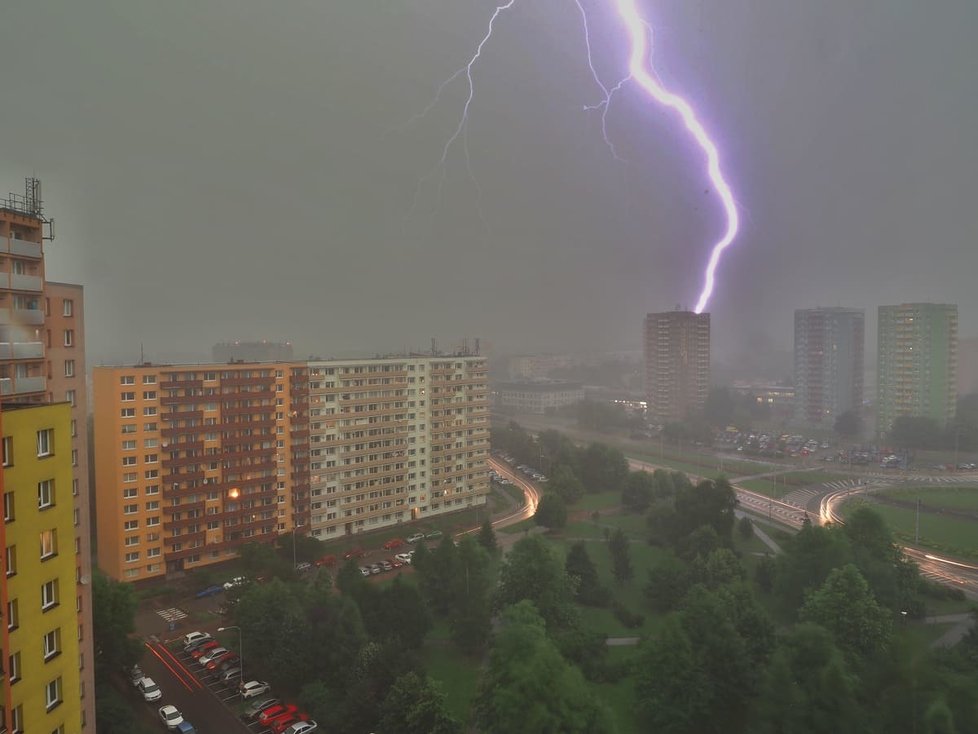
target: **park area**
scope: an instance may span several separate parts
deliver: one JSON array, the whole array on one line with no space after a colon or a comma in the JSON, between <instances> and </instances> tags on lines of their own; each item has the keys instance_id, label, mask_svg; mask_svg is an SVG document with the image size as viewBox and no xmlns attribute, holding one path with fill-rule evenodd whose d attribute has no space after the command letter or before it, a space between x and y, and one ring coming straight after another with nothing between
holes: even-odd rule
<instances>
[{"instance_id":1,"label":"park area","mask_svg":"<svg viewBox=\"0 0 978 734\"><path fill-rule=\"evenodd\" d=\"M978 560L978 487L905 487L867 495L862 495L843 506L843 516L848 516L860 506L869 505L886 520L895 537L901 541L952 555ZM920 499L919 526L919 538L917 534L918 515L916 504Z\"/></svg>"}]
</instances>

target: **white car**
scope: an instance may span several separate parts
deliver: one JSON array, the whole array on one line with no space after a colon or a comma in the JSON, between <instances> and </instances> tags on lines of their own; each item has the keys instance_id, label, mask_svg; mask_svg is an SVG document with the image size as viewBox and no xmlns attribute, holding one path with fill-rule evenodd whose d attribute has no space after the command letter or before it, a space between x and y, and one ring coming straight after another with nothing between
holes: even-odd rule
<instances>
[{"instance_id":1,"label":"white car","mask_svg":"<svg viewBox=\"0 0 978 734\"><path fill-rule=\"evenodd\" d=\"M247 582L247 578L241 576L235 577L228 581L223 584L225 591L229 590L235 587L243 585Z\"/></svg>"},{"instance_id":2,"label":"white car","mask_svg":"<svg viewBox=\"0 0 978 734\"><path fill-rule=\"evenodd\" d=\"M308 720L296 722L283 730L282 734L306 734L318 730L318 724L314 721Z\"/></svg>"},{"instance_id":3,"label":"white car","mask_svg":"<svg viewBox=\"0 0 978 734\"><path fill-rule=\"evenodd\" d=\"M177 728L184 720L181 713L175 706L167 704L159 708L159 715L161 720L168 730L172 730Z\"/></svg>"},{"instance_id":4,"label":"white car","mask_svg":"<svg viewBox=\"0 0 978 734\"><path fill-rule=\"evenodd\" d=\"M407 542L412 544L424 540L425 536L423 533L417 533L407 537Z\"/></svg>"},{"instance_id":5,"label":"white car","mask_svg":"<svg viewBox=\"0 0 978 734\"><path fill-rule=\"evenodd\" d=\"M162 698L162 691L153 679L148 677L144 677L139 682L137 686L143 696L144 700L148 702L156 701Z\"/></svg>"},{"instance_id":6,"label":"white car","mask_svg":"<svg viewBox=\"0 0 978 734\"><path fill-rule=\"evenodd\" d=\"M212 637L209 633L198 631L194 631L183 636L182 641L184 648L198 641L209 639Z\"/></svg>"},{"instance_id":7,"label":"white car","mask_svg":"<svg viewBox=\"0 0 978 734\"><path fill-rule=\"evenodd\" d=\"M394 556L394 558L404 564L411 564L412 560L412 555L409 553L399 553Z\"/></svg>"},{"instance_id":8,"label":"white car","mask_svg":"<svg viewBox=\"0 0 978 734\"><path fill-rule=\"evenodd\" d=\"M242 699L247 699L267 693L271 687L267 682L255 680L251 680L239 686L239 691L241 695Z\"/></svg>"},{"instance_id":9,"label":"white car","mask_svg":"<svg viewBox=\"0 0 978 734\"><path fill-rule=\"evenodd\" d=\"M225 647L218 646L209 651L198 659L198 663L203 667L216 658L229 652Z\"/></svg>"}]
</instances>

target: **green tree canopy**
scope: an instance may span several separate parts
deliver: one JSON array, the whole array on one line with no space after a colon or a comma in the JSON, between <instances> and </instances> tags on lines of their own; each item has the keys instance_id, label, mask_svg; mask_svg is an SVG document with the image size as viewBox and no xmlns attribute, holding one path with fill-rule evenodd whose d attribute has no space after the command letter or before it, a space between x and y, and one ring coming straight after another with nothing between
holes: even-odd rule
<instances>
[{"instance_id":1,"label":"green tree canopy","mask_svg":"<svg viewBox=\"0 0 978 734\"><path fill-rule=\"evenodd\" d=\"M562 565L543 538L532 535L518 541L504 559L500 572L500 582L497 591L496 606L501 608L527 600L532 602L548 627L566 627L575 620L573 605L573 586Z\"/></svg>"},{"instance_id":2,"label":"green tree canopy","mask_svg":"<svg viewBox=\"0 0 978 734\"><path fill-rule=\"evenodd\" d=\"M380 719L377 727L380 734L457 734L462 731L460 723L450 716L445 705L445 697L430 679L412 671L404 674L397 678L389 690L383 702Z\"/></svg>"},{"instance_id":3,"label":"green tree canopy","mask_svg":"<svg viewBox=\"0 0 978 734\"><path fill-rule=\"evenodd\" d=\"M568 514L566 504L561 495L547 491L540 500L536 509L534 516L534 522L538 525L546 528L552 530L560 529L566 526Z\"/></svg>"},{"instance_id":4,"label":"green tree canopy","mask_svg":"<svg viewBox=\"0 0 978 734\"><path fill-rule=\"evenodd\" d=\"M113 580L97 569L93 572L92 593L92 604L94 635L93 645L94 649L96 672L101 678L120 669L134 666L141 656L142 648L140 641L129 636L135 631L135 616L137 605L132 585ZM114 705L107 701L106 706Z\"/></svg>"},{"instance_id":5,"label":"green tree canopy","mask_svg":"<svg viewBox=\"0 0 978 734\"><path fill-rule=\"evenodd\" d=\"M565 563L565 570L569 579L573 582L576 599L583 604L593 606L602 606L608 603L609 595L608 590L601 585L596 569L588 554L585 543L580 541L573 544L568 553Z\"/></svg>"},{"instance_id":6,"label":"green tree canopy","mask_svg":"<svg viewBox=\"0 0 978 734\"><path fill-rule=\"evenodd\" d=\"M655 494L656 481L653 475L644 471L634 471L629 473L622 494L622 504L627 511L635 513L645 513L651 504Z\"/></svg>"},{"instance_id":7,"label":"green tree canopy","mask_svg":"<svg viewBox=\"0 0 978 734\"><path fill-rule=\"evenodd\" d=\"M619 526L612 534L608 544L608 548L611 555L612 567L612 574L619 583L623 583L631 579L634 573L631 560L631 552L629 540Z\"/></svg>"}]
</instances>

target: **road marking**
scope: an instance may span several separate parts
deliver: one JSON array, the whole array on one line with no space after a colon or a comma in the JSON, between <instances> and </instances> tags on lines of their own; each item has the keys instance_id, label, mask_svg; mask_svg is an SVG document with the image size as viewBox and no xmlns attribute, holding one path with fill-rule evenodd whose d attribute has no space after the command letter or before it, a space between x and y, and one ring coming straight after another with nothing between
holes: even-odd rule
<instances>
[{"instance_id":1,"label":"road marking","mask_svg":"<svg viewBox=\"0 0 978 734\"><path fill-rule=\"evenodd\" d=\"M188 614L179 608L172 607L172 608L157 610L157 614L163 618L166 622L175 622L188 617Z\"/></svg>"}]
</instances>

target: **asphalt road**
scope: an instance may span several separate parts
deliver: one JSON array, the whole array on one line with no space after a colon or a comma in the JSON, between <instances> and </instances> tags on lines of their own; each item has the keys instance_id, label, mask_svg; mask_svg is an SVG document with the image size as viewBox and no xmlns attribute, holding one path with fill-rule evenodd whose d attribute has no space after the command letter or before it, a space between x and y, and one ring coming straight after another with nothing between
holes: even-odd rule
<instances>
[{"instance_id":1,"label":"asphalt road","mask_svg":"<svg viewBox=\"0 0 978 734\"><path fill-rule=\"evenodd\" d=\"M154 679L163 691L163 699L152 703L142 703L140 694L133 689L133 696L140 704L149 708L159 728L164 729L157 716L157 709L164 704L171 704L177 707L187 721L191 722L199 734L256 734L256 730L246 727L225 704L234 704L237 699L237 694L233 687L214 682L213 676L207 676L190 656L168 650L161 643L147 642L140 666L146 675Z\"/></svg>"}]
</instances>

